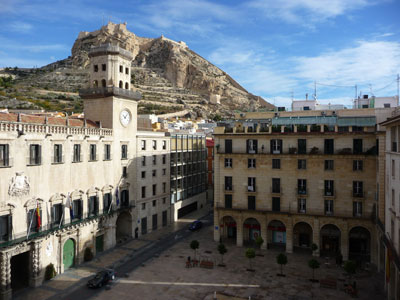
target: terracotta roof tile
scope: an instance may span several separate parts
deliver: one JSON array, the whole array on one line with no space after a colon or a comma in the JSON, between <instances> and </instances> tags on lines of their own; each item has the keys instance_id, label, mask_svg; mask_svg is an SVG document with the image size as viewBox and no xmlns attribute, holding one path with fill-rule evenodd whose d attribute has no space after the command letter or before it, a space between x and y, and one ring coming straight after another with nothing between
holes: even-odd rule
<instances>
[{"instance_id":1,"label":"terracotta roof tile","mask_svg":"<svg viewBox=\"0 0 400 300\"><path fill-rule=\"evenodd\" d=\"M38 116L25 114L21 114L21 119L22 123L41 124L45 124L45 116ZM17 122L18 118L18 114L14 113L0 113L0 121L11 122ZM66 126L66 118L62 117L48 117L47 119L49 124L51 125ZM78 118L69 118L69 126L76 127L84 127L84 119ZM95 128L100 127L96 123L90 120L87 120L87 127L91 127Z\"/></svg>"}]
</instances>

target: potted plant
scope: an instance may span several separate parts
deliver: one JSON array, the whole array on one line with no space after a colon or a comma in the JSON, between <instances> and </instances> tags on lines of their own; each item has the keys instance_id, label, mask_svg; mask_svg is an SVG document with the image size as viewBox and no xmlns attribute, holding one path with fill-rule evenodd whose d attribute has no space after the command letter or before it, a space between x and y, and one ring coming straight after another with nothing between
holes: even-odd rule
<instances>
[{"instance_id":1,"label":"potted plant","mask_svg":"<svg viewBox=\"0 0 400 300\"><path fill-rule=\"evenodd\" d=\"M249 271L254 272L254 268L253 270L252 267L251 260L255 258L256 254L255 256L255 250L252 248L248 248L245 253L245 255L249 260L249 269L246 270Z\"/></svg>"},{"instance_id":2,"label":"potted plant","mask_svg":"<svg viewBox=\"0 0 400 300\"><path fill-rule=\"evenodd\" d=\"M319 268L320 267L320 263L315 259L311 259L308 263L309 266L312 270L312 279L309 280L312 282L318 282L318 280L315 280L314 274L315 269Z\"/></svg>"},{"instance_id":3,"label":"potted plant","mask_svg":"<svg viewBox=\"0 0 400 300\"><path fill-rule=\"evenodd\" d=\"M255 240L255 242L257 246L258 249L261 249L261 247L264 242L264 241L261 236L258 236ZM258 253L257 256L264 256L260 253Z\"/></svg>"},{"instance_id":4,"label":"potted plant","mask_svg":"<svg viewBox=\"0 0 400 300\"><path fill-rule=\"evenodd\" d=\"M283 265L286 265L288 261L287 257L284 253L280 253L276 258L277 263L280 265L281 269L281 273L276 275L279 275L277 276L285 277L285 275L283 273Z\"/></svg>"},{"instance_id":5,"label":"potted plant","mask_svg":"<svg viewBox=\"0 0 400 300\"><path fill-rule=\"evenodd\" d=\"M218 252L220 253L221 257L221 264L220 264L217 266L225 267L225 265L223 261L223 256L227 251L227 250L224 244L220 243L218 246Z\"/></svg>"}]
</instances>

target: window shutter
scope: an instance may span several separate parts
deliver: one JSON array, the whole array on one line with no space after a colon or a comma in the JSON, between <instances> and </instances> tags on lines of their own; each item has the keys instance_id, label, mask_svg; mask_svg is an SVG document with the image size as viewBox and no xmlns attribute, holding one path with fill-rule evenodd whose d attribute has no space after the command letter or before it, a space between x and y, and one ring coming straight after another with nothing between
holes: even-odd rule
<instances>
[{"instance_id":1,"label":"window shutter","mask_svg":"<svg viewBox=\"0 0 400 300\"><path fill-rule=\"evenodd\" d=\"M280 138L278 141L278 145L279 153L282 153L282 141Z\"/></svg>"},{"instance_id":2,"label":"window shutter","mask_svg":"<svg viewBox=\"0 0 400 300\"><path fill-rule=\"evenodd\" d=\"M55 208L54 204L51 208L51 220L54 225L55 223Z\"/></svg>"},{"instance_id":3,"label":"window shutter","mask_svg":"<svg viewBox=\"0 0 400 300\"><path fill-rule=\"evenodd\" d=\"M253 140L253 148L256 154L258 153L258 140Z\"/></svg>"},{"instance_id":4,"label":"window shutter","mask_svg":"<svg viewBox=\"0 0 400 300\"><path fill-rule=\"evenodd\" d=\"M356 216L357 214L357 202L353 202L353 216Z\"/></svg>"},{"instance_id":5,"label":"window shutter","mask_svg":"<svg viewBox=\"0 0 400 300\"><path fill-rule=\"evenodd\" d=\"M4 152L4 164L7 166L9 166L9 146L10 145L6 144L4 150L5 154Z\"/></svg>"},{"instance_id":6,"label":"window shutter","mask_svg":"<svg viewBox=\"0 0 400 300\"><path fill-rule=\"evenodd\" d=\"M38 145L38 152L37 156L38 160L37 159L37 164L41 164L41 160L42 158L41 154L42 150L42 146L40 145Z\"/></svg>"},{"instance_id":7,"label":"window shutter","mask_svg":"<svg viewBox=\"0 0 400 300\"><path fill-rule=\"evenodd\" d=\"M10 214L7 219L8 223L7 225L9 226L7 226L8 232L7 231L8 236L8 240L12 240L12 234L13 230L12 221L12 215Z\"/></svg>"},{"instance_id":8,"label":"window shutter","mask_svg":"<svg viewBox=\"0 0 400 300\"><path fill-rule=\"evenodd\" d=\"M273 146L274 140L270 140L270 151L271 155L273 152Z\"/></svg>"},{"instance_id":9,"label":"window shutter","mask_svg":"<svg viewBox=\"0 0 400 300\"><path fill-rule=\"evenodd\" d=\"M29 148L29 164L32 164L30 165L34 164L34 154L35 156L34 149L34 145L30 145Z\"/></svg>"}]
</instances>

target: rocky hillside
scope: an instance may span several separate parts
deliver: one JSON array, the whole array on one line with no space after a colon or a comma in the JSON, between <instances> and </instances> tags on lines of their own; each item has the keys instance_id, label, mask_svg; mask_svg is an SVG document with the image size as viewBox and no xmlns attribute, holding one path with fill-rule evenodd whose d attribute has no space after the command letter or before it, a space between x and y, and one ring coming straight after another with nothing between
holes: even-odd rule
<instances>
[{"instance_id":1,"label":"rocky hillside","mask_svg":"<svg viewBox=\"0 0 400 300\"><path fill-rule=\"evenodd\" d=\"M194 116L212 117L218 114L222 116L232 115L233 110L256 110L260 108L273 108L273 106L259 97L248 92L227 74L188 48L184 42L176 42L162 36L155 39L139 37L126 29L126 24L116 24L110 23L95 32L81 32L73 45L70 57L36 70L19 70L15 81L17 86L37 90L69 92L65 99L55 99L59 100L67 100L71 98L75 110L77 109L76 96L76 91L87 85L89 60L88 53L92 46L107 43L117 44L133 53L134 59L132 63L132 85L143 94L143 99L139 104L140 112L145 113L154 112L158 114L187 109ZM220 104L209 103L211 98L220 100Z\"/></svg>"}]
</instances>

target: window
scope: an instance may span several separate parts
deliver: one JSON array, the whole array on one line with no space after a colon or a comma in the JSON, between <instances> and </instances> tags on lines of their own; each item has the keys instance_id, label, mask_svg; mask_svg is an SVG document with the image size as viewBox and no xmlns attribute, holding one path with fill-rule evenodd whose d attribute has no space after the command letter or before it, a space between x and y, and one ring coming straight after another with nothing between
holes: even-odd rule
<instances>
[{"instance_id":1,"label":"window","mask_svg":"<svg viewBox=\"0 0 400 300\"><path fill-rule=\"evenodd\" d=\"M128 157L128 145L124 144L125 145L121 145L121 159L127 159Z\"/></svg>"},{"instance_id":2,"label":"window","mask_svg":"<svg viewBox=\"0 0 400 300\"><path fill-rule=\"evenodd\" d=\"M225 153L232 153L232 140L230 139L226 139L225 142Z\"/></svg>"},{"instance_id":3,"label":"window","mask_svg":"<svg viewBox=\"0 0 400 300\"><path fill-rule=\"evenodd\" d=\"M83 201L80 199L76 199L78 200L73 200L73 212L74 220L78 219L78 220L82 219L83 215ZM108 209L110 208L108 207L107 207Z\"/></svg>"},{"instance_id":4,"label":"window","mask_svg":"<svg viewBox=\"0 0 400 300\"><path fill-rule=\"evenodd\" d=\"M225 208L232 208L232 195L230 194L226 194L225 197Z\"/></svg>"},{"instance_id":5,"label":"window","mask_svg":"<svg viewBox=\"0 0 400 300\"><path fill-rule=\"evenodd\" d=\"M152 156L152 161L153 165L156 165L156 162L157 156L155 155Z\"/></svg>"},{"instance_id":6,"label":"window","mask_svg":"<svg viewBox=\"0 0 400 300\"><path fill-rule=\"evenodd\" d=\"M9 213L9 215L6 215L0 216L0 241L7 241L11 239L12 235L12 217Z\"/></svg>"},{"instance_id":7,"label":"window","mask_svg":"<svg viewBox=\"0 0 400 300\"><path fill-rule=\"evenodd\" d=\"M325 200L325 214L328 215L333 215L333 200Z\"/></svg>"},{"instance_id":8,"label":"window","mask_svg":"<svg viewBox=\"0 0 400 300\"><path fill-rule=\"evenodd\" d=\"M81 145L79 144L74 144L73 149L73 162L80 162L81 160Z\"/></svg>"},{"instance_id":9,"label":"window","mask_svg":"<svg viewBox=\"0 0 400 300\"><path fill-rule=\"evenodd\" d=\"M145 198L146 196L146 188L144 185L142 188L142 192L141 195L142 193L142 198Z\"/></svg>"},{"instance_id":10,"label":"window","mask_svg":"<svg viewBox=\"0 0 400 300\"><path fill-rule=\"evenodd\" d=\"M145 140L141 140L141 150L146 150L146 141Z\"/></svg>"},{"instance_id":11,"label":"window","mask_svg":"<svg viewBox=\"0 0 400 300\"><path fill-rule=\"evenodd\" d=\"M90 144L90 161L95 161L97 160L96 145L97 144Z\"/></svg>"},{"instance_id":12,"label":"window","mask_svg":"<svg viewBox=\"0 0 400 300\"><path fill-rule=\"evenodd\" d=\"M250 139L246 141L246 145L247 153L250 154L256 154L257 152L258 145L258 141L256 140Z\"/></svg>"},{"instance_id":13,"label":"window","mask_svg":"<svg viewBox=\"0 0 400 300\"><path fill-rule=\"evenodd\" d=\"M162 157L162 164L166 164L166 156L167 158L166 154L163 154Z\"/></svg>"},{"instance_id":14,"label":"window","mask_svg":"<svg viewBox=\"0 0 400 300\"><path fill-rule=\"evenodd\" d=\"M161 200L163 200L163 204L166 204L166 198L165 197Z\"/></svg>"},{"instance_id":15,"label":"window","mask_svg":"<svg viewBox=\"0 0 400 300\"><path fill-rule=\"evenodd\" d=\"M61 144L55 144L54 147L54 152L53 163L63 163L62 146Z\"/></svg>"},{"instance_id":16,"label":"window","mask_svg":"<svg viewBox=\"0 0 400 300\"><path fill-rule=\"evenodd\" d=\"M125 70L125 74L129 75L129 68L126 67Z\"/></svg>"},{"instance_id":17,"label":"window","mask_svg":"<svg viewBox=\"0 0 400 300\"><path fill-rule=\"evenodd\" d=\"M280 169L281 162L280 159L272 159L272 168L275 169Z\"/></svg>"},{"instance_id":18,"label":"window","mask_svg":"<svg viewBox=\"0 0 400 300\"><path fill-rule=\"evenodd\" d=\"M41 145L35 144L31 144L29 148L30 152L29 161L29 165L40 165L41 163Z\"/></svg>"},{"instance_id":19,"label":"window","mask_svg":"<svg viewBox=\"0 0 400 300\"><path fill-rule=\"evenodd\" d=\"M146 171L142 171L141 174L141 178L145 178L146 176Z\"/></svg>"},{"instance_id":20,"label":"window","mask_svg":"<svg viewBox=\"0 0 400 300\"><path fill-rule=\"evenodd\" d=\"M272 178L272 193L279 193L281 192L280 185L280 178Z\"/></svg>"},{"instance_id":21,"label":"window","mask_svg":"<svg viewBox=\"0 0 400 300\"><path fill-rule=\"evenodd\" d=\"M129 190L122 190L121 193L121 207L129 207Z\"/></svg>"},{"instance_id":22,"label":"window","mask_svg":"<svg viewBox=\"0 0 400 300\"><path fill-rule=\"evenodd\" d=\"M165 168L163 169L162 170L162 175L166 175L166 168Z\"/></svg>"},{"instance_id":23,"label":"window","mask_svg":"<svg viewBox=\"0 0 400 300\"><path fill-rule=\"evenodd\" d=\"M163 182L163 193L166 193L166 184L167 183Z\"/></svg>"},{"instance_id":24,"label":"window","mask_svg":"<svg viewBox=\"0 0 400 300\"><path fill-rule=\"evenodd\" d=\"M325 170L333 170L334 168L334 161L332 160L325 160L324 167L325 165Z\"/></svg>"},{"instance_id":25,"label":"window","mask_svg":"<svg viewBox=\"0 0 400 300\"><path fill-rule=\"evenodd\" d=\"M152 187L152 193L154 197L156 194L156 184L153 184Z\"/></svg>"},{"instance_id":26,"label":"window","mask_svg":"<svg viewBox=\"0 0 400 300\"><path fill-rule=\"evenodd\" d=\"M156 202L158 201L154 200L152 202L152 206L155 207L156 207Z\"/></svg>"},{"instance_id":27,"label":"window","mask_svg":"<svg viewBox=\"0 0 400 300\"><path fill-rule=\"evenodd\" d=\"M61 204L56 204L52 206L52 222L53 226L58 226L61 224L62 220L63 205L60 203Z\"/></svg>"},{"instance_id":28,"label":"window","mask_svg":"<svg viewBox=\"0 0 400 300\"><path fill-rule=\"evenodd\" d=\"M390 108L391 106L391 104L389 103L384 103L384 108Z\"/></svg>"},{"instance_id":29,"label":"window","mask_svg":"<svg viewBox=\"0 0 400 300\"><path fill-rule=\"evenodd\" d=\"M127 172L127 168L128 167L124 166L122 168L122 176L123 178L127 178L128 176Z\"/></svg>"},{"instance_id":30,"label":"window","mask_svg":"<svg viewBox=\"0 0 400 300\"><path fill-rule=\"evenodd\" d=\"M362 215L362 202L356 201L354 201L353 204L353 216L356 217L361 217Z\"/></svg>"},{"instance_id":31,"label":"window","mask_svg":"<svg viewBox=\"0 0 400 300\"><path fill-rule=\"evenodd\" d=\"M167 142L164 140L162 142L162 149L165 150L166 150L167 146Z\"/></svg>"},{"instance_id":32,"label":"window","mask_svg":"<svg viewBox=\"0 0 400 300\"><path fill-rule=\"evenodd\" d=\"M98 197L96 196L90 196L88 199L88 216L94 216L98 214Z\"/></svg>"},{"instance_id":33,"label":"window","mask_svg":"<svg viewBox=\"0 0 400 300\"><path fill-rule=\"evenodd\" d=\"M106 64L102 64L102 71L106 71Z\"/></svg>"},{"instance_id":34,"label":"window","mask_svg":"<svg viewBox=\"0 0 400 300\"><path fill-rule=\"evenodd\" d=\"M361 160L353 160L353 171L362 171L363 169L363 161Z\"/></svg>"},{"instance_id":35,"label":"window","mask_svg":"<svg viewBox=\"0 0 400 300\"><path fill-rule=\"evenodd\" d=\"M353 196L356 197L363 197L363 182L361 181L353 181Z\"/></svg>"},{"instance_id":36,"label":"window","mask_svg":"<svg viewBox=\"0 0 400 300\"><path fill-rule=\"evenodd\" d=\"M279 212L280 210L280 197L272 197L272 211Z\"/></svg>"},{"instance_id":37,"label":"window","mask_svg":"<svg viewBox=\"0 0 400 300\"><path fill-rule=\"evenodd\" d=\"M152 146L153 150L157 150L157 141L155 140L152 141Z\"/></svg>"},{"instance_id":38,"label":"window","mask_svg":"<svg viewBox=\"0 0 400 300\"><path fill-rule=\"evenodd\" d=\"M363 140L361 139L353 139L353 154L362 154L363 152Z\"/></svg>"},{"instance_id":39,"label":"window","mask_svg":"<svg viewBox=\"0 0 400 300\"><path fill-rule=\"evenodd\" d=\"M111 193L105 193L103 196L103 212L108 213L110 210L112 199Z\"/></svg>"},{"instance_id":40,"label":"window","mask_svg":"<svg viewBox=\"0 0 400 300\"><path fill-rule=\"evenodd\" d=\"M332 139L325 139L324 142L324 154L328 154L330 155L334 154L334 140Z\"/></svg>"},{"instance_id":41,"label":"window","mask_svg":"<svg viewBox=\"0 0 400 300\"><path fill-rule=\"evenodd\" d=\"M255 192L256 190L256 178L254 177L248 177L248 186L247 191L250 192Z\"/></svg>"},{"instance_id":42,"label":"window","mask_svg":"<svg viewBox=\"0 0 400 300\"><path fill-rule=\"evenodd\" d=\"M106 80L104 79L102 79L101 84L102 82L102 87L105 88L106 86Z\"/></svg>"},{"instance_id":43,"label":"window","mask_svg":"<svg viewBox=\"0 0 400 300\"><path fill-rule=\"evenodd\" d=\"M280 139L274 139L270 141L270 152L273 154L281 154L282 152L282 140Z\"/></svg>"},{"instance_id":44,"label":"window","mask_svg":"<svg viewBox=\"0 0 400 300\"><path fill-rule=\"evenodd\" d=\"M7 144L0 144L0 167L5 167L9 166L9 145ZM1 240L1 236L0 238Z\"/></svg>"},{"instance_id":45,"label":"window","mask_svg":"<svg viewBox=\"0 0 400 300\"><path fill-rule=\"evenodd\" d=\"M122 90L123 86L123 82L121 79L119 82L119 88L121 88Z\"/></svg>"},{"instance_id":46,"label":"window","mask_svg":"<svg viewBox=\"0 0 400 300\"><path fill-rule=\"evenodd\" d=\"M146 203L142 203L142 210L145 210L146 208Z\"/></svg>"},{"instance_id":47,"label":"window","mask_svg":"<svg viewBox=\"0 0 400 300\"><path fill-rule=\"evenodd\" d=\"M94 65L94 72L98 72L98 65Z\"/></svg>"},{"instance_id":48,"label":"window","mask_svg":"<svg viewBox=\"0 0 400 300\"><path fill-rule=\"evenodd\" d=\"M298 183L297 188L299 196L300 195L306 195L307 193L307 180L305 179L298 179Z\"/></svg>"},{"instance_id":49,"label":"window","mask_svg":"<svg viewBox=\"0 0 400 300\"><path fill-rule=\"evenodd\" d=\"M256 201L255 196L248 196L248 209L251 210L255 210L256 208Z\"/></svg>"},{"instance_id":50,"label":"window","mask_svg":"<svg viewBox=\"0 0 400 300\"><path fill-rule=\"evenodd\" d=\"M306 169L306 159L299 159L298 162L298 167L299 171L301 169Z\"/></svg>"},{"instance_id":51,"label":"window","mask_svg":"<svg viewBox=\"0 0 400 300\"><path fill-rule=\"evenodd\" d=\"M393 188L391 191L391 203L392 205L391 204L393 211L395 208L395 191Z\"/></svg>"},{"instance_id":52,"label":"window","mask_svg":"<svg viewBox=\"0 0 400 300\"><path fill-rule=\"evenodd\" d=\"M121 65L120 64L119 69L120 73L123 73L123 66Z\"/></svg>"},{"instance_id":53,"label":"window","mask_svg":"<svg viewBox=\"0 0 400 300\"><path fill-rule=\"evenodd\" d=\"M325 180L324 183L324 195L327 196L333 196L334 194L334 181L332 180Z\"/></svg>"},{"instance_id":54,"label":"window","mask_svg":"<svg viewBox=\"0 0 400 300\"><path fill-rule=\"evenodd\" d=\"M104 160L111 160L111 145L109 144L104 144Z\"/></svg>"},{"instance_id":55,"label":"window","mask_svg":"<svg viewBox=\"0 0 400 300\"><path fill-rule=\"evenodd\" d=\"M35 208L30 210L29 209L27 216L27 227L29 232L30 230L30 233L35 232L39 232L40 228L40 226L38 225L42 224L42 211L43 210L39 209L39 216L37 213L37 208ZM38 218L40 218L40 222L38 222Z\"/></svg>"},{"instance_id":56,"label":"window","mask_svg":"<svg viewBox=\"0 0 400 300\"><path fill-rule=\"evenodd\" d=\"M155 177L156 177L156 170L152 170L152 176Z\"/></svg>"},{"instance_id":57,"label":"window","mask_svg":"<svg viewBox=\"0 0 400 300\"><path fill-rule=\"evenodd\" d=\"M250 159L248 159L248 168L256 168L256 159L252 158ZM232 160L231 161L232 163Z\"/></svg>"},{"instance_id":58,"label":"window","mask_svg":"<svg viewBox=\"0 0 400 300\"><path fill-rule=\"evenodd\" d=\"M225 190L231 191L233 190L232 181L232 177L230 176L225 176Z\"/></svg>"},{"instance_id":59,"label":"window","mask_svg":"<svg viewBox=\"0 0 400 300\"><path fill-rule=\"evenodd\" d=\"M299 198L298 201L298 212L301 213L306 213L306 199L304 198Z\"/></svg>"},{"instance_id":60,"label":"window","mask_svg":"<svg viewBox=\"0 0 400 300\"><path fill-rule=\"evenodd\" d=\"M224 160L224 164L225 168L232 168L232 158L225 158Z\"/></svg>"},{"instance_id":61,"label":"window","mask_svg":"<svg viewBox=\"0 0 400 300\"><path fill-rule=\"evenodd\" d=\"M146 156L142 156L142 166L146 166Z\"/></svg>"},{"instance_id":62,"label":"window","mask_svg":"<svg viewBox=\"0 0 400 300\"><path fill-rule=\"evenodd\" d=\"M307 153L306 144L306 139L298 139L298 154L305 154Z\"/></svg>"},{"instance_id":63,"label":"window","mask_svg":"<svg viewBox=\"0 0 400 300\"><path fill-rule=\"evenodd\" d=\"M391 173L393 178L395 178L395 160L392 160L391 163Z\"/></svg>"}]
</instances>

